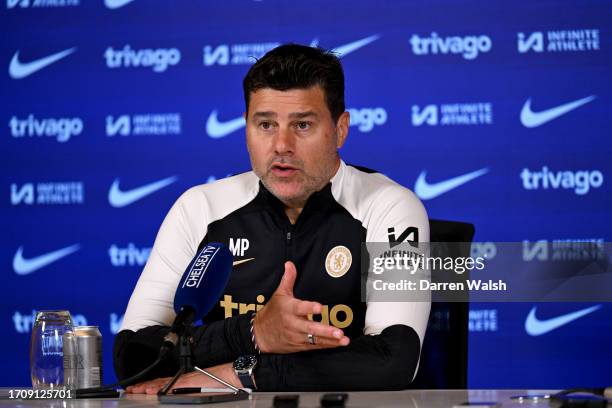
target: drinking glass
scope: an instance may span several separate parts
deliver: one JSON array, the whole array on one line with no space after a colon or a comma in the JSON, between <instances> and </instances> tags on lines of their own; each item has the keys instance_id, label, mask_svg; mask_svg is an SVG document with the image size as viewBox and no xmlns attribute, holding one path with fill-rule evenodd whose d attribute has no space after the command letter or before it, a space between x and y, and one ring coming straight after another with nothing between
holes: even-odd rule
<instances>
[{"instance_id":1,"label":"drinking glass","mask_svg":"<svg viewBox=\"0 0 612 408\"><path fill-rule=\"evenodd\" d=\"M65 355L63 351L76 351L76 340L73 334L73 325L70 312L65 310L53 310L51 311L41 311L37 312L32 332L30 347L30 364L32 384L34 389L53 389L72 388L76 379L74 371L69 369L75 366L76 362L72 360L77 358L77 354L73 352ZM66 365L68 371L63 370Z\"/></svg>"}]
</instances>

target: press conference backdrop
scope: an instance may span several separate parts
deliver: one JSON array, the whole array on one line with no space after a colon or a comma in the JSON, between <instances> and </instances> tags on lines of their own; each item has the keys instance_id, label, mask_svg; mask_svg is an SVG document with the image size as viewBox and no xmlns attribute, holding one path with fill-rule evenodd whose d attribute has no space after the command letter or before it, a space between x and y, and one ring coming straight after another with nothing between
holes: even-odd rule
<instances>
[{"instance_id":1,"label":"press conference backdrop","mask_svg":"<svg viewBox=\"0 0 612 408\"><path fill-rule=\"evenodd\" d=\"M527 241L527 245L566 239L611 239L612 20L612 2L608 1L305 1L3 0L0 23L2 154L2 291L0 384L28 385L28 344L35 310L58 308L71 310L76 323L99 325L104 338L104 381L113 381L111 342L164 215L182 191L250 168L245 145L241 80L255 58L283 42L294 42L332 48L341 55L346 74L346 100L351 116L350 137L342 152L345 161L377 169L419 194L432 218L462 220L476 224L476 253L495 256L495 241ZM612 304L473 304L470 314L469 383L470 387L569 387L577 384L608 385L612 355Z\"/></svg>"}]
</instances>

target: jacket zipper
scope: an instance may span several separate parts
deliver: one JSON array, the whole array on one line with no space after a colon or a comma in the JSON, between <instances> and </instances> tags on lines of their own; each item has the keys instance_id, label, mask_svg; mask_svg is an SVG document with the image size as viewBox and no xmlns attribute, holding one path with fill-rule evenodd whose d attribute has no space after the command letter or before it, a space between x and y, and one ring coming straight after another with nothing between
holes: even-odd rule
<instances>
[{"instance_id":1,"label":"jacket zipper","mask_svg":"<svg viewBox=\"0 0 612 408\"><path fill-rule=\"evenodd\" d=\"M292 232L290 231L289 230L286 234L286 253L285 260L287 261L291 260L291 254L292 236Z\"/></svg>"}]
</instances>

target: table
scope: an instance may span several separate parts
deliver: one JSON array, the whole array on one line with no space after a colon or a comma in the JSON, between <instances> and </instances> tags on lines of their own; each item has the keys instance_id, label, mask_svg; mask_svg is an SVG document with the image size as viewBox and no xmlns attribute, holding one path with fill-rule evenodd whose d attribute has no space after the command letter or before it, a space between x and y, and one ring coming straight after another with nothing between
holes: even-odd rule
<instances>
[{"instance_id":1,"label":"table","mask_svg":"<svg viewBox=\"0 0 612 408\"><path fill-rule=\"evenodd\" d=\"M347 402L347 408L397 407L408 408L449 408L466 401L497 401L505 408L540 408L549 406L545 400L538 403L530 402L520 402L510 399L511 395L553 393L553 390L407 390L403 391L373 392L349 392L349 398ZM20 408L33 407L69 408L130 408L158 406L157 395L128 395L118 399L81 399L59 400L0 400L0 406ZM204 406L226 408L266 408L271 407L274 396L280 394L300 394L300 408L314 408L319 407L319 402L322 392L287 393L262 393L253 393L251 400L204 405ZM190 405L175 405L173 406L186 408ZM163 404L163 407L172 407L172 405Z\"/></svg>"}]
</instances>

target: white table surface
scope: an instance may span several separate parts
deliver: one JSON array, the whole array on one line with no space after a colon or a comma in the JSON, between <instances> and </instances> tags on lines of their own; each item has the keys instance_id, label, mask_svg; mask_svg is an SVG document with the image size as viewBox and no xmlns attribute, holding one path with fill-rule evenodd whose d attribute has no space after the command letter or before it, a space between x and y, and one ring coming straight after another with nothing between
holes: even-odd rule
<instances>
[{"instance_id":1,"label":"white table surface","mask_svg":"<svg viewBox=\"0 0 612 408\"><path fill-rule=\"evenodd\" d=\"M451 408L466 401L497 401L503 407L526 408L538 408L550 406L546 400L536 403L527 401L522 403L509 398L514 395L550 393L555 391L548 390L408 390L404 391L372 392L349 392L346 408L387 407L420 408ZM0 407L42 407L65 408L130 408L154 406L160 405L155 395L132 395L128 394L116 399L78 399L56 400L16 400L4 399L0 400ZM250 400L212 404L205 405L227 408L267 408L273 406L273 399L275 395L284 394L300 394L299 407L306 408L315 408L320 406L319 401L324 392L284 393L262 393L253 393ZM188 407L189 405L173 405L166 404L162 406Z\"/></svg>"}]
</instances>

